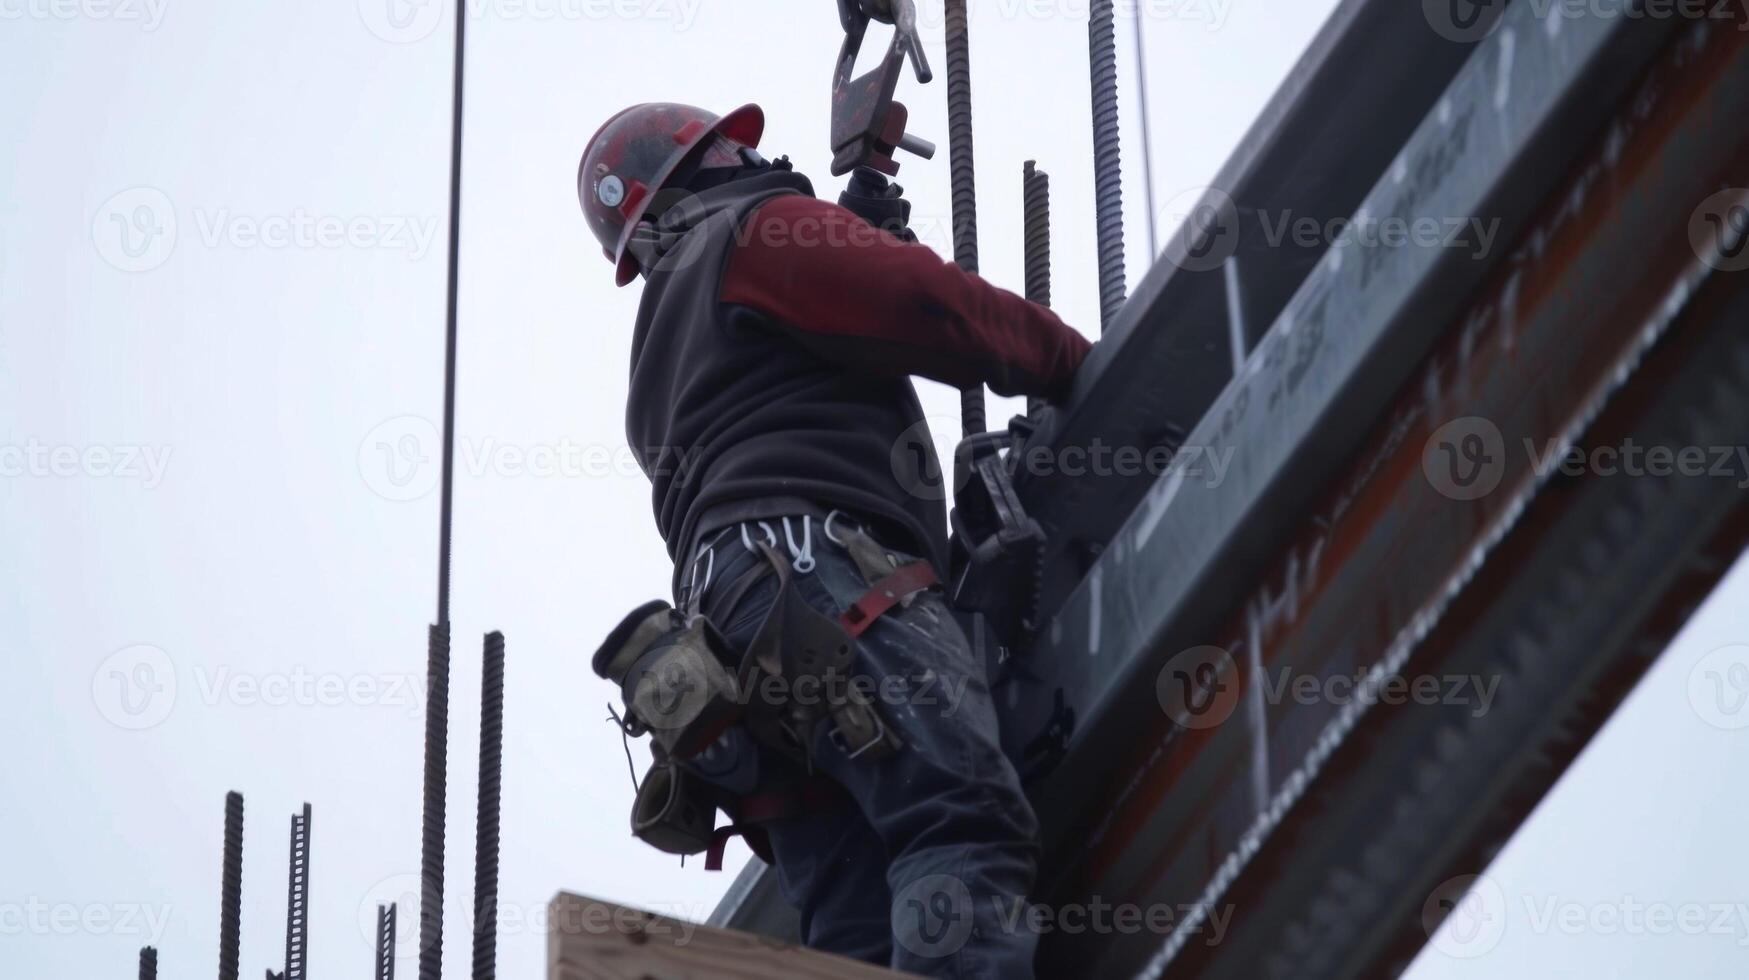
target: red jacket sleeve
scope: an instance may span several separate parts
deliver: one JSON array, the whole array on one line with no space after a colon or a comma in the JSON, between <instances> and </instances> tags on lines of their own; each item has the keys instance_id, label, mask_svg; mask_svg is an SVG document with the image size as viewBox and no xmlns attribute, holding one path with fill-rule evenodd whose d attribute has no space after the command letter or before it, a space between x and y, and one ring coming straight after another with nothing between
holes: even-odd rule
<instances>
[{"instance_id":1,"label":"red jacket sleeve","mask_svg":"<svg viewBox=\"0 0 1749 980\"><path fill-rule=\"evenodd\" d=\"M747 219L728 259L720 290L721 302L744 305L764 313L803 345L844 364L926 377L964 388L983 382L1002 395L1062 395L1091 345L1047 308L1029 302L941 260L929 246L905 242L876 228L842 207L801 194L777 197L759 206Z\"/></svg>"}]
</instances>

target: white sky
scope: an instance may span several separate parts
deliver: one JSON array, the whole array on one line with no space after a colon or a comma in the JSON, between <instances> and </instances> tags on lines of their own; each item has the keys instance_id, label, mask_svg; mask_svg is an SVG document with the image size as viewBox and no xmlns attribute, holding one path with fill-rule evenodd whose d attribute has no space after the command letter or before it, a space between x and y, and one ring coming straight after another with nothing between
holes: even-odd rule
<instances>
[{"instance_id":1,"label":"white sky","mask_svg":"<svg viewBox=\"0 0 1749 980\"><path fill-rule=\"evenodd\" d=\"M366 970L372 902L405 894L417 875L424 636L435 591L435 420L440 412L450 15L401 0L0 0L0 129L12 148L0 157L0 446L26 463L0 479L0 653L13 693L0 730L0 977L124 976L144 942L160 946L164 977L209 975L215 961L222 796L235 787L248 796L243 969L277 966L282 955L287 817L305 799L316 805L310 963L319 977ZM539 976L545 952L537 916L559 888L702 919L733 875L682 867L628 837L629 777L586 656L623 609L666 590L668 573L643 482L624 457L621 412L635 288L618 292L578 213L572 180L582 143L605 115L633 100L765 105L770 156L787 152L827 197L826 109L839 25L827 0L485 0L471 23L465 184L450 791L448 964L466 969L480 633L502 628L510 640L500 959L504 976ZM1749 955L1749 871L1739 839L1749 734L1690 704L1690 681L1749 634L1739 571L1495 865L1505 932L1481 957L1425 953L1412 977L1739 975ZM1089 333L1096 325L1084 0L985 0L972 6L983 268L998 283L1018 285L1020 161L1033 156L1053 175L1058 310ZM1148 21L1155 174L1161 201L1209 180L1330 8L1333 0L1210 0ZM907 161L903 175L925 240L948 251L943 53L937 0L925 0L922 20L939 82L925 91L904 83L916 130L944 147L935 162ZM1652 934L1606 918L1625 903L1732 910L1715 932ZM1141 277L1142 210L1128 32L1123 42L1132 283ZM402 906L403 949L412 952L417 916ZM930 388L931 411L952 415L951 394Z\"/></svg>"}]
</instances>

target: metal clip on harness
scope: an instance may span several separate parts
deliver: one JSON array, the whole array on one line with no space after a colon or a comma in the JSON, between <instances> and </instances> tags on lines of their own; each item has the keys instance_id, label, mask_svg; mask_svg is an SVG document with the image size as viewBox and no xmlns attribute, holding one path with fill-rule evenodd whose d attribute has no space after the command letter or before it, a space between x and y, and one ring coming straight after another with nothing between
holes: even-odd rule
<instances>
[{"instance_id":1,"label":"metal clip on harness","mask_svg":"<svg viewBox=\"0 0 1749 980\"><path fill-rule=\"evenodd\" d=\"M893 98L903 61L909 56L919 84L927 84L933 77L916 30L915 10L911 0L838 0L841 21L846 33L835 73L832 106L831 146L834 156L830 173L838 177L864 165L891 176L900 168L892 155L899 148L927 159L933 158L936 148L932 142L907 134L908 109ZM851 78L870 20L894 24L894 37L880 64L866 74Z\"/></svg>"},{"instance_id":2,"label":"metal clip on harness","mask_svg":"<svg viewBox=\"0 0 1749 980\"><path fill-rule=\"evenodd\" d=\"M959 488L950 518L954 539L964 554L964 562L955 577L954 601L961 609L977 603L968 585L973 575L988 578L1003 566L1012 577L1001 576L1014 583L1013 588L1027 597L1021 617L1007 637L1016 648L1025 649L1037 631L1040 573L1045 535L1041 525L1028 515L1014 487L1013 469L1033 428L1030 419L1016 416L1005 430L976 434L963 439L955 451L955 470L963 466L970 470L957 472L955 484Z\"/></svg>"}]
</instances>

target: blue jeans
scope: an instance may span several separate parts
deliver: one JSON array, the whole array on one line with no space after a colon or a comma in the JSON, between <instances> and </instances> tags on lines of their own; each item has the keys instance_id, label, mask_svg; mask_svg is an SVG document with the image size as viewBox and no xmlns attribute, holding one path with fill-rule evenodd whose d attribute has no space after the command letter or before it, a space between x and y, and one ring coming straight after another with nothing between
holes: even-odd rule
<instances>
[{"instance_id":1,"label":"blue jeans","mask_svg":"<svg viewBox=\"0 0 1749 980\"><path fill-rule=\"evenodd\" d=\"M897 753L880 761L850 758L829 738L832 722L826 718L812 734L812 764L847 790L852 802L766 824L783 894L800 912L802 939L808 946L913 973L948 978L1030 978L1037 936L1026 927L1025 903L1037 869L1037 822L1013 765L1000 749L997 721L983 667L936 586L880 617L857 639L857 672L870 684L884 719L905 743ZM745 650L776 596L776 576L766 575L729 609L716 608L732 583L762 558L749 552L734 528L715 542L701 605L736 650ZM811 571L791 573L800 595L813 607L836 617L869 589L849 554L827 540L814 522ZM755 751L760 766L793 765L736 727L692 765L707 778L728 786L727 760Z\"/></svg>"}]
</instances>

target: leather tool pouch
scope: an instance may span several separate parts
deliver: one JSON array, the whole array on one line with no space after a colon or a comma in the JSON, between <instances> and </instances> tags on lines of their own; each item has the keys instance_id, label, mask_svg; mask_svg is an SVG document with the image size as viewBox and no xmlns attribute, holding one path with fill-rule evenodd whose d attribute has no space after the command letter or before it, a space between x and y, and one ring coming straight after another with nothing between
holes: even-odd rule
<instances>
[{"instance_id":1,"label":"leather tool pouch","mask_svg":"<svg viewBox=\"0 0 1749 980\"><path fill-rule=\"evenodd\" d=\"M626 728L631 735L651 734L660 759L687 759L703 750L740 716L739 690L729 668L734 656L714 626L701 616L686 618L666 602L657 599L634 610L607 637L591 661L597 675L619 684L627 711Z\"/></svg>"},{"instance_id":2,"label":"leather tool pouch","mask_svg":"<svg viewBox=\"0 0 1749 980\"><path fill-rule=\"evenodd\" d=\"M702 853L710 847L715 827L716 810L719 802L716 792L700 778L671 761L659 761L650 768L638 789L631 815L632 833L640 840L666 853L688 855Z\"/></svg>"}]
</instances>

